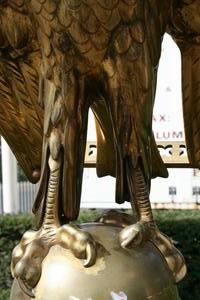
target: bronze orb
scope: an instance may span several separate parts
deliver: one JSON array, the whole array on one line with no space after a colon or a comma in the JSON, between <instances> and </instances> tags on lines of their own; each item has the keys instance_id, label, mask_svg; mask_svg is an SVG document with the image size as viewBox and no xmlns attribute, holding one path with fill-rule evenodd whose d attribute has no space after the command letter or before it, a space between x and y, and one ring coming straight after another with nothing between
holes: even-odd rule
<instances>
[{"instance_id":1,"label":"bronze orb","mask_svg":"<svg viewBox=\"0 0 200 300\"><path fill-rule=\"evenodd\" d=\"M165 261L158 249L150 241L144 245L134 249L125 250L120 246L118 237L121 228L114 226L110 226L97 223L81 224L82 229L90 232L99 244L98 256L96 264L89 268L84 268L81 260L74 257L70 251L66 250L59 246L53 246L46 257L43 262L42 274L39 282L35 290L35 299L38 300L131 300L178 300L178 291L171 274ZM15 280L12 288L10 300L30 300L31 298L25 295L20 289L16 280Z\"/></svg>"}]
</instances>

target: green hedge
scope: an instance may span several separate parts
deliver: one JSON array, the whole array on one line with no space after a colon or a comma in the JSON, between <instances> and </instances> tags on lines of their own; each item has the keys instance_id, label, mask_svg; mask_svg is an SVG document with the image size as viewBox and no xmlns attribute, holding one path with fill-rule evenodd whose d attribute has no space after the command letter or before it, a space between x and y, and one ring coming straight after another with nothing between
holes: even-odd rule
<instances>
[{"instance_id":1,"label":"green hedge","mask_svg":"<svg viewBox=\"0 0 200 300\"><path fill-rule=\"evenodd\" d=\"M182 300L200 300L200 211L155 211L155 215L159 228L169 236L173 238L173 240L177 242L177 246L181 251L184 254L188 268L188 273L186 277L179 285L179 291ZM24 231L25 231L31 227L32 218L28 215L19 215L15 216L1 216L0 219L0 300L8 300L9 291L12 281L10 274L10 267L11 251L20 239ZM96 211L81 212L79 222L88 222L96 219L96 217L100 215L100 211Z\"/></svg>"}]
</instances>

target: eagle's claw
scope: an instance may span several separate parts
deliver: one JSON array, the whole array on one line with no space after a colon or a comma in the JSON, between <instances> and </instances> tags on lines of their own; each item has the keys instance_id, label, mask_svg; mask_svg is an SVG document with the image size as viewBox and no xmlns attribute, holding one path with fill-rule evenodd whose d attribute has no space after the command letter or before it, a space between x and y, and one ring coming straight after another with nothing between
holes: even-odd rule
<instances>
[{"instance_id":1,"label":"eagle's claw","mask_svg":"<svg viewBox=\"0 0 200 300\"><path fill-rule=\"evenodd\" d=\"M49 246L47 242L40 237L40 231L27 231L23 236L20 242L14 249L12 254L11 271L13 276L17 279L19 284L23 291L31 297L34 297L34 292L33 290L37 284L40 278L42 269L42 261L46 256L49 250Z\"/></svg>"},{"instance_id":2,"label":"eagle's claw","mask_svg":"<svg viewBox=\"0 0 200 300\"><path fill-rule=\"evenodd\" d=\"M151 228L149 223L140 221L136 223L128 226L123 229L120 233L119 237L120 243L123 248L128 248L135 247L140 245L147 240L151 238Z\"/></svg>"},{"instance_id":3,"label":"eagle's claw","mask_svg":"<svg viewBox=\"0 0 200 300\"><path fill-rule=\"evenodd\" d=\"M97 255L97 246L92 236L88 233L82 230L77 226L72 224L67 224L69 225L63 225L58 231L57 236L57 240L58 240L60 245L64 248L71 250L75 257L80 258L78 259L82 259L85 261L83 263L84 267L89 267L95 264Z\"/></svg>"}]
</instances>

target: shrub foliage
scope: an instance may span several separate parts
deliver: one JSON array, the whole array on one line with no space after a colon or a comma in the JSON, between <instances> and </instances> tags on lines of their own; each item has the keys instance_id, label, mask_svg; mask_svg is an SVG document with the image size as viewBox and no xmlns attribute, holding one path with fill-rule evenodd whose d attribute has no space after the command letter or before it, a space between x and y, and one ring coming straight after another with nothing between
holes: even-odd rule
<instances>
[{"instance_id":1,"label":"shrub foliage","mask_svg":"<svg viewBox=\"0 0 200 300\"><path fill-rule=\"evenodd\" d=\"M200 300L200 211L193 211L155 211L155 216L160 230L164 232L173 239L185 257L188 269L188 273L186 277L179 285L180 296L182 300ZM31 227L32 221L32 217L29 215L18 215L14 216L1 216L0 219L0 300L8 300L9 290L11 286L12 280L10 272L10 263L12 250L19 241L23 233ZM96 219L100 215L100 211L93 211L83 212L80 216L79 222L88 222Z\"/></svg>"}]
</instances>

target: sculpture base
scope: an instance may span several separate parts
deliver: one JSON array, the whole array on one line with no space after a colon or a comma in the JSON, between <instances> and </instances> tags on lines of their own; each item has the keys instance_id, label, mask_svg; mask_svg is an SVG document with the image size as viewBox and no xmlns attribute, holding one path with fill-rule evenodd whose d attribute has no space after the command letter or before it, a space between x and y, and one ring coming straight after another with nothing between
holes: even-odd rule
<instances>
[{"instance_id":1,"label":"sculpture base","mask_svg":"<svg viewBox=\"0 0 200 300\"><path fill-rule=\"evenodd\" d=\"M122 300L144 300L148 299L155 300L179 300L178 291L165 260L160 252L151 242L147 242L144 246L129 250L124 250L119 243L118 236L121 228L114 226L110 226L96 223L81 225L82 229L91 233L96 241L103 246L98 249L98 258L96 264L89 268L84 268L81 260L74 257L70 251L66 250L59 246L53 246L46 257L43 262L42 275L38 284L35 290L35 299L38 300ZM19 287L17 281L15 280L12 288L10 300L30 300L31 298L23 293Z\"/></svg>"}]
</instances>

